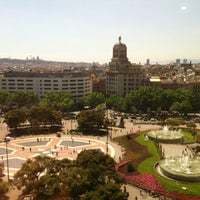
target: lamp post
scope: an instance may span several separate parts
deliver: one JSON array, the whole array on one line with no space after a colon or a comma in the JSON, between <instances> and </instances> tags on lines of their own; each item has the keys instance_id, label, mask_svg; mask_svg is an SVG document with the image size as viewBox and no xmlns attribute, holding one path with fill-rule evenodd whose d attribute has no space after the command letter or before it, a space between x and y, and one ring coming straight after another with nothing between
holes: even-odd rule
<instances>
[{"instance_id":1,"label":"lamp post","mask_svg":"<svg viewBox=\"0 0 200 200\"><path fill-rule=\"evenodd\" d=\"M105 104L106 112L106 125L107 133L106 146L106 152L108 155L108 151L109 149L108 148L109 144L108 146L109 136L109 115L107 105L107 100Z\"/></svg>"},{"instance_id":2,"label":"lamp post","mask_svg":"<svg viewBox=\"0 0 200 200\"><path fill-rule=\"evenodd\" d=\"M8 142L9 142L11 138L7 136L8 137L5 137L6 150L6 154L7 166L7 171L8 183L10 179L9 172L9 167L8 154Z\"/></svg>"}]
</instances>

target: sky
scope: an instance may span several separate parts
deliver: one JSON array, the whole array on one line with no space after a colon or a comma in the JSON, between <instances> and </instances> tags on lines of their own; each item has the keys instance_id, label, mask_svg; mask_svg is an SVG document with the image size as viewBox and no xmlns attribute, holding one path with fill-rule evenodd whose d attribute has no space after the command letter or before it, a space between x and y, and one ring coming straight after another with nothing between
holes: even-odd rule
<instances>
[{"instance_id":1,"label":"sky","mask_svg":"<svg viewBox=\"0 0 200 200\"><path fill-rule=\"evenodd\" d=\"M112 56L112 47L118 40L118 36L122 35L122 42L126 44L128 49L128 57L131 62L144 62L148 57L153 61L169 61L177 58L200 59L200 0L0 0L0 58L4 57L17 58L24 58L28 56L39 56L44 59L52 60L76 62L82 61L87 62L98 62L102 63L109 62Z\"/></svg>"}]
</instances>

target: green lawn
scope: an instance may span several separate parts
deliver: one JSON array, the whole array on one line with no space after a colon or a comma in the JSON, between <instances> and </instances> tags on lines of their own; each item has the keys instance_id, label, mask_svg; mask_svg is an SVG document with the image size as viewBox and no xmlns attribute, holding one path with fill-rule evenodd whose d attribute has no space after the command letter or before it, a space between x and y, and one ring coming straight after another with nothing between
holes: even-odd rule
<instances>
[{"instance_id":1,"label":"green lawn","mask_svg":"<svg viewBox=\"0 0 200 200\"><path fill-rule=\"evenodd\" d=\"M165 178L159 175L156 170L154 166L160 159L160 157L155 144L151 140L145 141L144 136L144 134L142 134L136 138L136 142L137 142L142 145L147 147L150 157L149 157L143 161L138 165L138 171L144 173L149 173L155 175L163 186L169 191L174 191L181 192L186 194L195 195L199 195L200 197L200 183L189 183L172 180ZM187 187L187 189L186 191L181 188L183 187ZM186 131L184 135L190 137Z\"/></svg>"},{"instance_id":2,"label":"green lawn","mask_svg":"<svg viewBox=\"0 0 200 200\"><path fill-rule=\"evenodd\" d=\"M195 143L196 141L196 137L194 137L190 131L185 129L186 130L182 130L182 132L184 136L184 143Z\"/></svg>"}]
</instances>

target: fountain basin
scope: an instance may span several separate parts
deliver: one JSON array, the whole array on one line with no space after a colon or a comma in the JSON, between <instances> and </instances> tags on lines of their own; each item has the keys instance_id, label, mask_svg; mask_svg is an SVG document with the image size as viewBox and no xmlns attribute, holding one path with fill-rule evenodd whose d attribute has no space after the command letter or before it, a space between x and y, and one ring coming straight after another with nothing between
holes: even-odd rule
<instances>
[{"instance_id":1,"label":"fountain basin","mask_svg":"<svg viewBox=\"0 0 200 200\"><path fill-rule=\"evenodd\" d=\"M152 131L148 132L147 135L150 139L156 141L156 142L165 143L182 143L183 139L183 132L182 134L181 130L176 131L172 130L169 130L168 127L164 127L162 130Z\"/></svg>"},{"instance_id":2,"label":"fountain basin","mask_svg":"<svg viewBox=\"0 0 200 200\"><path fill-rule=\"evenodd\" d=\"M173 158L167 158L163 160L160 161L159 164L160 171L163 175L172 179L183 181L192 182L200 182L200 158L195 158L187 159L184 161L185 158L181 157L175 157Z\"/></svg>"}]
</instances>

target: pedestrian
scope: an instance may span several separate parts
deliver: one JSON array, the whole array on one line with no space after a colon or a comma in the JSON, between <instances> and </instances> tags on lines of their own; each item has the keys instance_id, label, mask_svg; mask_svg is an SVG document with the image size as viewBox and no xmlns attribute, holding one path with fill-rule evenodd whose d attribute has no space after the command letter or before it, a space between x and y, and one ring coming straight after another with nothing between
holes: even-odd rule
<instances>
[{"instance_id":1,"label":"pedestrian","mask_svg":"<svg viewBox=\"0 0 200 200\"><path fill-rule=\"evenodd\" d=\"M124 191L126 194L127 189L126 191L126 186L124 184Z\"/></svg>"},{"instance_id":2,"label":"pedestrian","mask_svg":"<svg viewBox=\"0 0 200 200\"><path fill-rule=\"evenodd\" d=\"M29 150L30 150L30 153L32 151L31 146Z\"/></svg>"}]
</instances>

